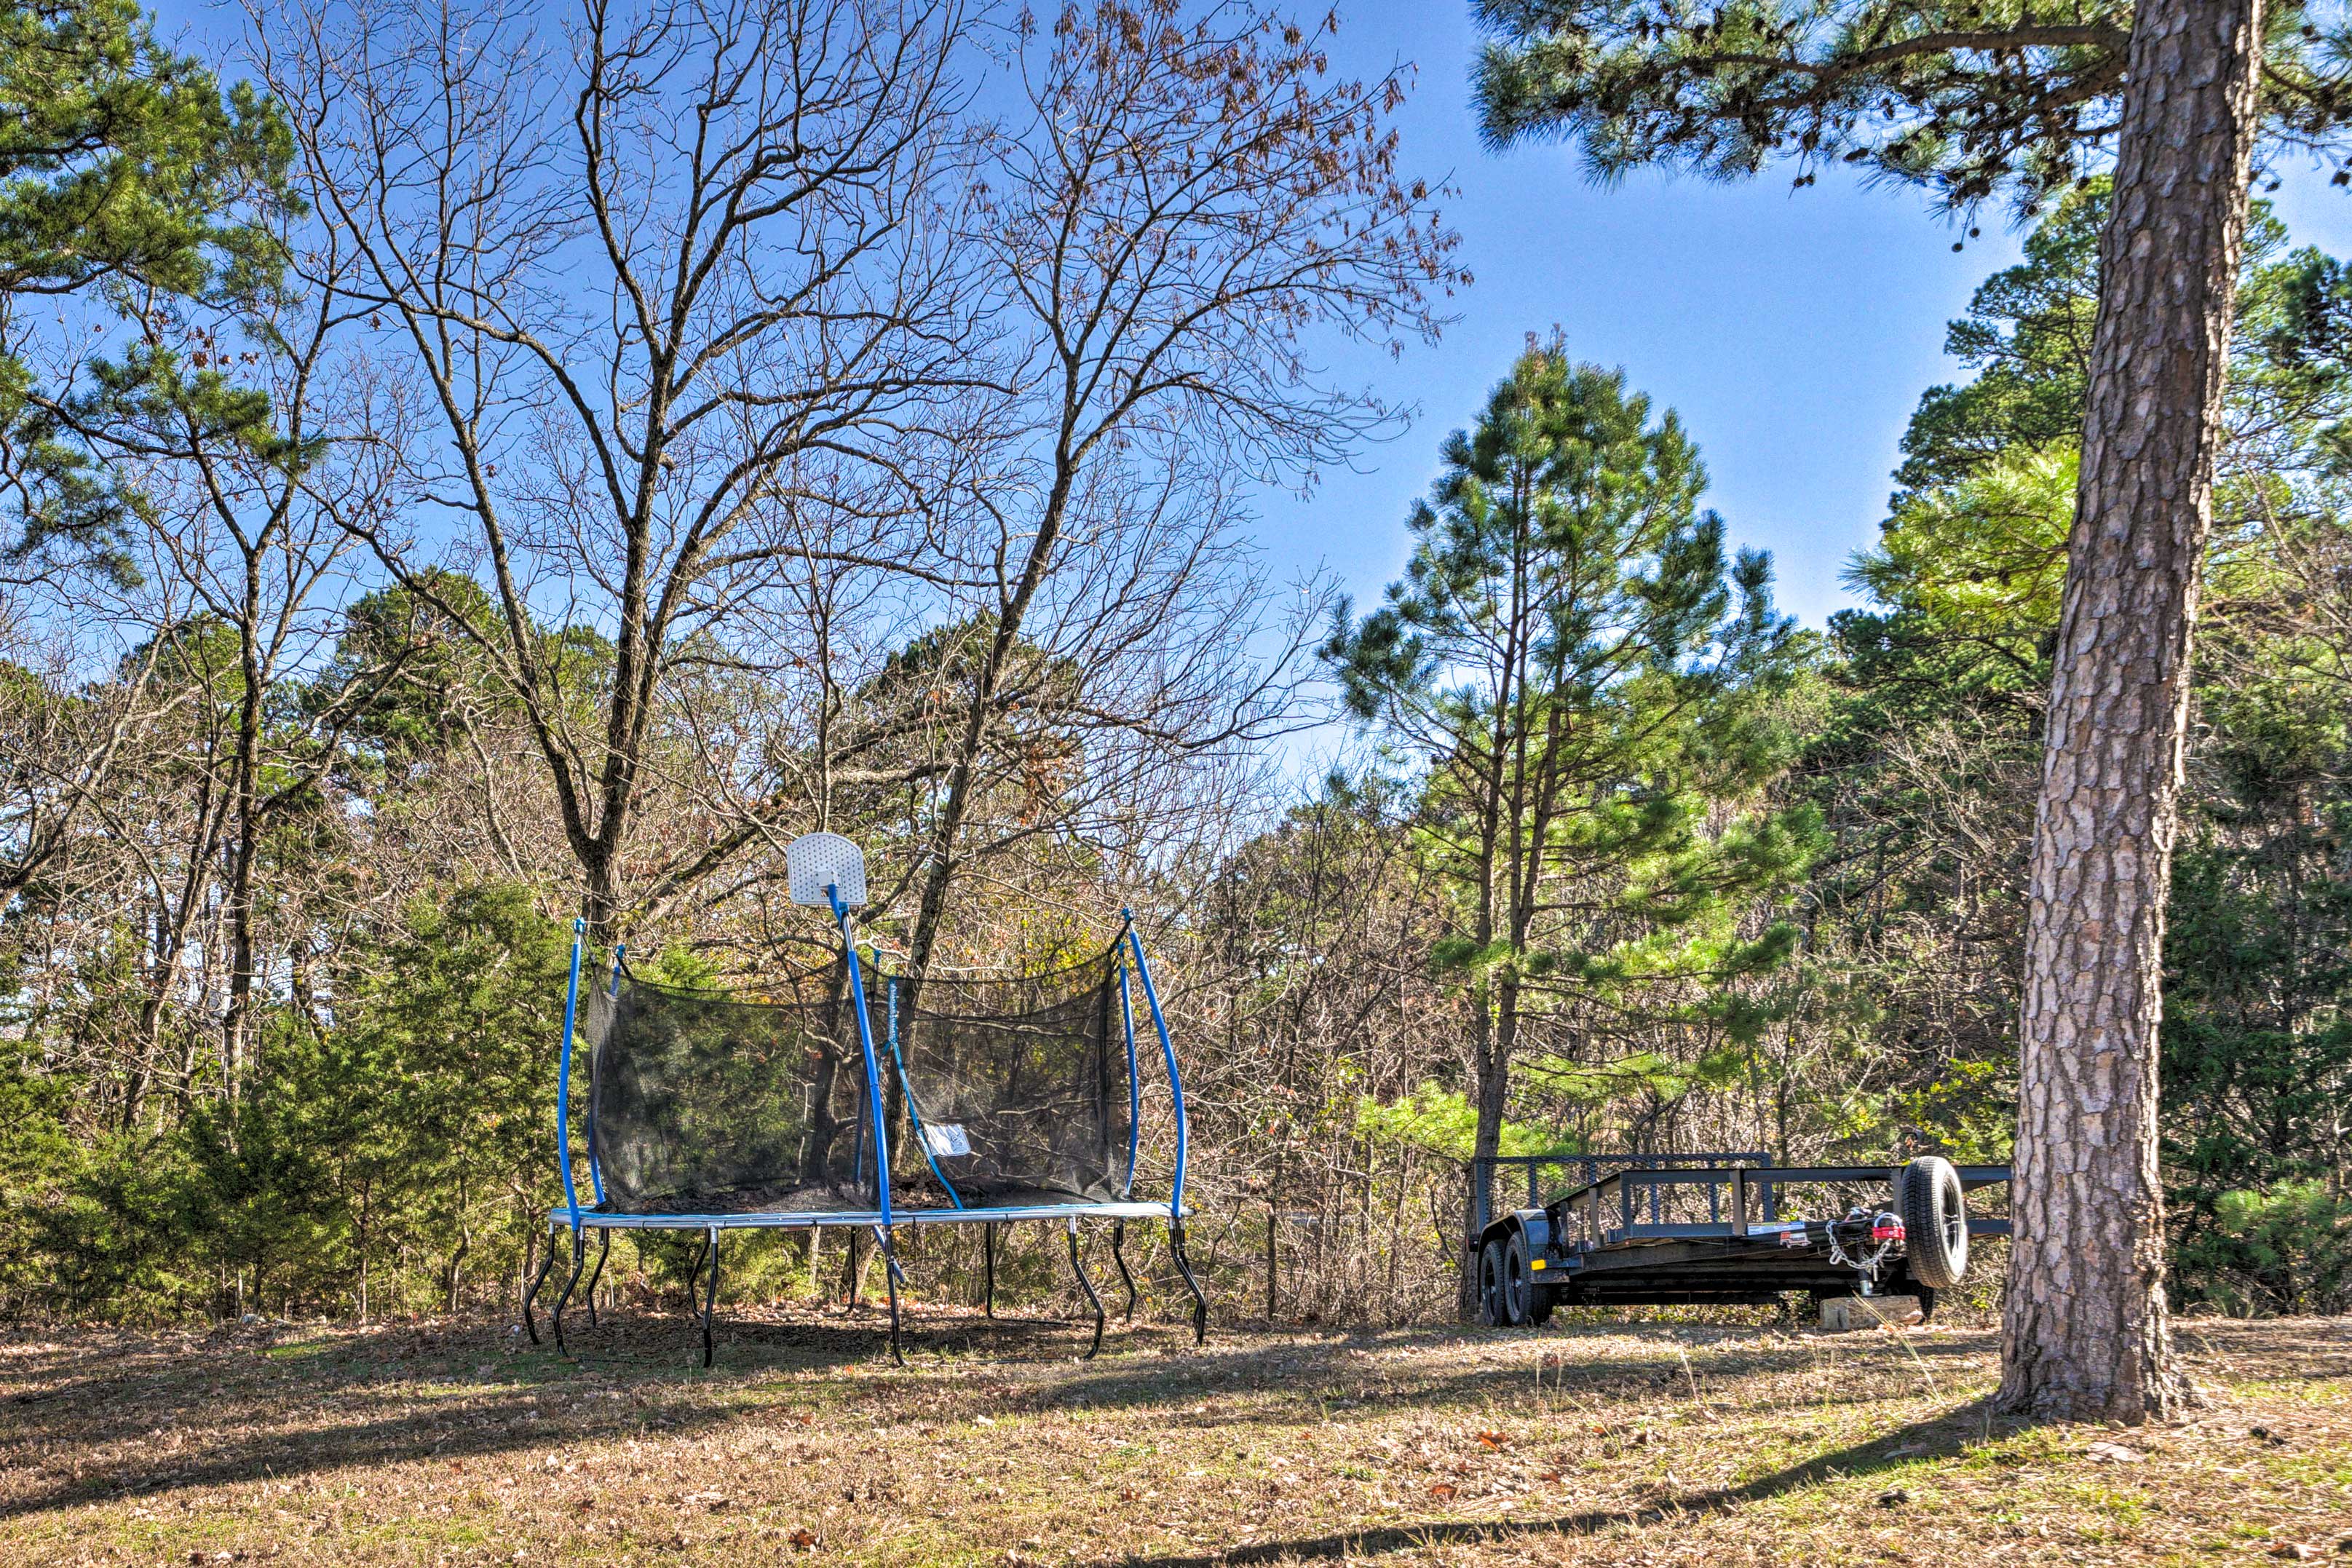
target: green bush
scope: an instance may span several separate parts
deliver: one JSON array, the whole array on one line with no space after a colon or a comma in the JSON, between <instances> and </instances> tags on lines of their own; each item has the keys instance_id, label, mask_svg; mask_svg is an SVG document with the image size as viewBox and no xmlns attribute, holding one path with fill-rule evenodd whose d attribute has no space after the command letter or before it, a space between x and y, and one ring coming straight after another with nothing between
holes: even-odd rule
<instances>
[{"instance_id":1,"label":"green bush","mask_svg":"<svg viewBox=\"0 0 2352 1568\"><path fill-rule=\"evenodd\" d=\"M2206 1293L2219 1305L2244 1313L2335 1314L2352 1307L2352 1203L2315 1179L2279 1183L2266 1191L2237 1190L2222 1194L2217 1202L2218 1231L2201 1239L2196 1257L2184 1260L2201 1277Z\"/></svg>"}]
</instances>

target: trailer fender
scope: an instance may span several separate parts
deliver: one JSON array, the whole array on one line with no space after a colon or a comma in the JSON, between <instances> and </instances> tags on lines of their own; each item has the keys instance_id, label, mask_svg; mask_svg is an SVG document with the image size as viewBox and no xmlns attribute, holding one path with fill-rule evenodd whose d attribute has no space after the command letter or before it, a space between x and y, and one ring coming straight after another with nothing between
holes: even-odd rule
<instances>
[{"instance_id":1,"label":"trailer fender","mask_svg":"<svg viewBox=\"0 0 2352 1568\"><path fill-rule=\"evenodd\" d=\"M1547 1211L1539 1207L1515 1211L1511 1218L1526 1238L1527 1251L1531 1268L1538 1273L1549 1272L1559 1267L1554 1247L1554 1234L1551 1220Z\"/></svg>"},{"instance_id":2,"label":"trailer fender","mask_svg":"<svg viewBox=\"0 0 2352 1568\"><path fill-rule=\"evenodd\" d=\"M1553 1248L1554 1230L1549 1213L1540 1207L1516 1210L1492 1222L1479 1238L1482 1248L1489 1241L1506 1244L1515 1233L1524 1237L1531 1269L1547 1274L1560 1268Z\"/></svg>"}]
</instances>

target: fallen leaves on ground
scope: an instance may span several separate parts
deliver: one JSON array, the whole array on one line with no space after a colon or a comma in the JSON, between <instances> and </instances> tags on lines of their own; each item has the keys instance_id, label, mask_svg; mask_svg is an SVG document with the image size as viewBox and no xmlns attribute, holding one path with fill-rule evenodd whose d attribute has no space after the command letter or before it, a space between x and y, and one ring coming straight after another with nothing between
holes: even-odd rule
<instances>
[{"instance_id":1,"label":"fallen leaves on ground","mask_svg":"<svg viewBox=\"0 0 2352 1568\"><path fill-rule=\"evenodd\" d=\"M1202 1568L1246 1545L1253 1560L1496 1568L1521 1563L1753 1568L1789 1563L2205 1564L2344 1560L2352 1538L2352 1336L2341 1321L2189 1322L2194 1369L2214 1405L2175 1428L2027 1427L1988 1412L1998 1348L1984 1330L1826 1337L1703 1323L1565 1322L1536 1334L1436 1330L1355 1334L1220 1332L1199 1352L1181 1326L1138 1325L1087 1363L1068 1360L1077 1328L988 1323L932 1307L908 1337L909 1366L891 1368L870 1315L738 1311L727 1316L716 1371L700 1372L698 1334L682 1317L619 1312L572 1337L573 1361L514 1342L501 1323L152 1334L14 1329L0 1345L0 1565L267 1563L277 1568L637 1562L743 1568L802 1558L848 1564L1015 1563Z\"/></svg>"}]
</instances>

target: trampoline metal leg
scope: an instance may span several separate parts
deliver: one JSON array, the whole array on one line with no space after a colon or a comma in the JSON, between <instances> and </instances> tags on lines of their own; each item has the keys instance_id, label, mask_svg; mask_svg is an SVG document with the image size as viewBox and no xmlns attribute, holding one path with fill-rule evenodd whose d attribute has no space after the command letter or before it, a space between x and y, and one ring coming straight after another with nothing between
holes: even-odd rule
<instances>
[{"instance_id":1,"label":"trampoline metal leg","mask_svg":"<svg viewBox=\"0 0 2352 1568\"><path fill-rule=\"evenodd\" d=\"M983 1225L984 1276L984 1315L992 1321L995 1289L995 1269L997 1226L993 1222Z\"/></svg>"},{"instance_id":2,"label":"trampoline metal leg","mask_svg":"<svg viewBox=\"0 0 2352 1568\"><path fill-rule=\"evenodd\" d=\"M523 1300L523 1317L530 1342L535 1345L542 1342L536 1325L533 1308L535 1301L555 1260L556 1244L551 1228L546 1237L543 1256Z\"/></svg>"},{"instance_id":3,"label":"trampoline metal leg","mask_svg":"<svg viewBox=\"0 0 2352 1568\"><path fill-rule=\"evenodd\" d=\"M569 1354L563 1331L563 1314L585 1267L584 1229L574 1229L572 1233L571 1271L554 1306L552 1316L555 1341L560 1352Z\"/></svg>"},{"instance_id":4,"label":"trampoline metal leg","mask_svg":"<svg viewBox=\"0 0 2352 1568\"><path fill-rule=\"evenodd\" d=\"M852 1309L856 1309L859 1290L861 1264L859 1230L854 1226L850 1229L846 1252L847 1263L847 1280L845 1293L845 1304Z\"/></svg>"},{"instance_id":5,"label":"trampoline metal leg","mask_svg":"<svg viewBox=\"0 0 2352 1568\"><path fill-rule=\"evenodd\" d=\"M600 1228L600 1247L593 1268L589 1276L585 1289L586 1307L591 1326L595 1327L598 1323L595 1292L608 1256L613 1232L609 1227Z\"/></svg>"},{"instance_id":6,"label":"trampoline metal leg","mask_svg":"<svg viewBox=\"0 0 2352 1568\"><path fill-rule=\"evenodd\" d=\"M1125 1321L1131 1323L1138 1299L1136 1286L1123 1255L1124 1220L1114 1220L1110 1235L1111 1254L1123 1282L1126 1293Z\"/></svg>"},{"instance_id":7,"label":"trampoline metal leg","mask_svg":"<svg viewBox=\"0 0 2352 1568\"><path fill-rule=\"evenodd\" d=\"M1193 1316L1196 1345L1204 1344L1208 1313L1206 1300L1192 1272L1184 1246L1183 1226L1181 1221L1171 1221L1170 1228L1171 1255L1194 1302Z\"/></svg>"},{"instance_id":8,"label":"trampoline metal leg","mask_svg":"<svg viewBox=\"0 0 2352 1568\"><path fill-rule=\"evenodd\" d=\"M877 1227L877 1237L885 1263L885 1277L889 1313L889 1351L894 1366L905 1366L900 1342L900 1318L898 1294L898 1270L895 1258L895 1248L890 1232Z\"/></svg>"},{"instance_id":9,"label":"trampoline metal leg","mask_svg":"<svg viewBox=\"0 0 2352 1568\"><path fill-rule=\"evenodd\" d=\"M1092 1309L1094 1317L1094 1330L1091 1342L1084 1359L1091 1359L1100 1351L1106 1324L1105 1310L1097 1293L1083 1267L1079 1251L1077 1221L1074 1215L1067 1222L1068 1251L1073 1270Z\"/></svg>"},{"instance_id":10,"label":"trampoline metal leg","mask_svg":"<svg viewBox=\"0 0 2352 1568\"><path fill-rule=\"evenodd\" d=\"M714 1361L713 1326L716 1297L719 1281L718 1230L712 1226L707 1233L705 1249L709 1264L709 1273L706 1285L702 1313L702 1365L707 1370L712 1367Z\"/></svg>"}]
</instances>

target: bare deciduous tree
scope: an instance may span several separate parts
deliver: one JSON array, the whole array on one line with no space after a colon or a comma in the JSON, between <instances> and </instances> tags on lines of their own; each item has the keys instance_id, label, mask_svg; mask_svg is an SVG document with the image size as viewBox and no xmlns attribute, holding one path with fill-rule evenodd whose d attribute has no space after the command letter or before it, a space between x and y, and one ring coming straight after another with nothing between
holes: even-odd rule
<instances>
[{"instance_id":1,"label":"bare deciduous tree","mask_svg":"<svg viewBox=\"0 0 2352 1568\"><path fill-rule=\"evenodd\" d=\"M969 348L956 253L937 205L956 153L958 85L950 71L966 18L953 0L738 0L719 4L587 0L552 39L536 6L320 5L256 15L262 72L295 117L302 182L322 216L362 258L364 279L348 286L397 343L441 429L412 448L417 512L455 521L492 586L497 625L455 615L519 698L552 784L593 926L608 937L639 889L677 868L629 859L652 738L680 661L772 580L790 537L752 526L777 503L794 460L814 452L891 471L919 436L939 389L962 379ZM385 563L422 597L436 595L418 534L383 528L368 535ZM606 645L586 658L551 631L583 626Z\"/></svg>"},{"instance_id":2,"label":"bare deciduous tree","mask_svg":"<svg viewBox=\"0 0 2352 1568\"><path fill-rule=\"evenodd\" d=\"M1210 475L1297 476L1339 455L1387 415L1376 399L1328 385L1306 358L1313 331L1392 344L1437 331L1441 300L1460 278L1426 187L1400 174L1389 117L1405 96L1402 73L1372 82L1327 79L1325 39L1270 8L1225 5L1192 17L1164 0L1136 5L1107 0L1062 8L1045 38L1024 27L1013 60L1020 110L988 138L990 183L979 232L1003 288L1004 374L989 426L994 455L969 474L961 550L987 589L970 611L971 646L956 657L939 797L924 826L919 904L909 936L909 967L921 974L938 940L996 729L1006 722L1008 689L1054 639L1038 637L1034 618L1061 595L1066 574L1118 571L1084 546L1080 521L1160 517L1155 495L1225 499ZM1193 721L1184 743L1213 745L1264 721L1245 700L1223 721ZM1086 658L1123 658L1117 631ZM1148 730L1153 721L1132 710L1118 723Z\"/></svg>"}]
</instances>

